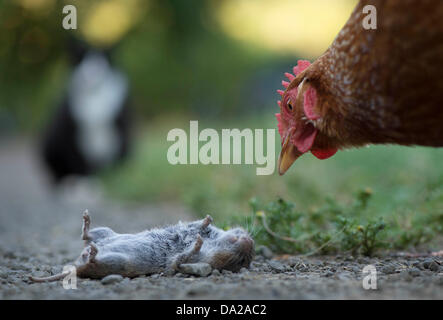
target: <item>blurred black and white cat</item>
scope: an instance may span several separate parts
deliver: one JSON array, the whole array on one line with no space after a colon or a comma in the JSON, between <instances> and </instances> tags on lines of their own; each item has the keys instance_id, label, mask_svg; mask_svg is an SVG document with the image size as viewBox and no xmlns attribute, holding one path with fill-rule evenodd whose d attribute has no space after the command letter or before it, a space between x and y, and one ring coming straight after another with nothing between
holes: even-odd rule
<instances>
[{"instance_id":1,"label":"blurred black and white cat","mask_svg":"<svg viewBox=\"0 0 443 320\"><path fill-rule=\"evenodd\" d=\"M66 92L51 121L43 139L43 158L56 183L66 177L73 175L90 175L115 163L126 156L129 146L130 123L129 114L129 86L128 81L124 74L113 66L108 52L87 47L78 42L71 47L70 54L74 68L67 85Z\"/></svg>"}]
</instances>

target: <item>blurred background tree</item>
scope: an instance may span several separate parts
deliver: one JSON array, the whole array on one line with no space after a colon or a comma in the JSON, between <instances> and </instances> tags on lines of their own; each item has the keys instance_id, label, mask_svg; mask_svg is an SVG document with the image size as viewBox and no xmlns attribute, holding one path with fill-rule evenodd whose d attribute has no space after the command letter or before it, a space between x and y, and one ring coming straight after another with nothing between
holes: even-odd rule
<instances>
[{"instance_id":1,"label":"blurred background tree","mask_svg":"<svg viewBox=\"0 0 443 320\"><path fill-rule=\"evenodd\" d=\"M324 51L351 12L356 0L317 1L213 0L5 0L0 2L0 122L2 130L34 130L42 127L63 91L69 70L67 42L71 36L85 39L91 46L112 47L116 64L127 72L132 85L135 108L143 120L161 114L197 114L201 117L237 116L254 110L269 109L275 100L274 90L279 86L281 74L294 64L299 56L306 58L315 57ZM78 10L78 29L72 32L62 29L62 7L68 4L74 4ZM313 14L323 21L321 25L307 18Z\"/></svg>"}]
</instances>

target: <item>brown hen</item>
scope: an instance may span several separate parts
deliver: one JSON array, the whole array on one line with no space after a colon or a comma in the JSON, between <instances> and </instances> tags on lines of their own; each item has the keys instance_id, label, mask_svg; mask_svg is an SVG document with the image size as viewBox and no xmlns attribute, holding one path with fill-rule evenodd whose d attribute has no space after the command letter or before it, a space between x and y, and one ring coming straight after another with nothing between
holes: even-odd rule
<instances>
[{"instance_id":1,"label":"brown hen","mask_svg":"<svg viewBox=\"0 0 443 320\"><path fill-rule=\"evenodd\" d=\"M291 83L283 82L286 88L279 103L281 111L277 116L282 143L282 149L279 160L279 173L283 174L301 154L310 151L321 160L330 157L339 149L374 144L420 145L438 147L443 146L443 1L439 0L374 0L370 1L360 1L347 22L326 52L313 63L302 61L294 69L295 76L286 74ZM373 5L377 10L377 29L364 29L362 22L367 15L362 10L367 5Z\"/></svg>"}]
</instances>

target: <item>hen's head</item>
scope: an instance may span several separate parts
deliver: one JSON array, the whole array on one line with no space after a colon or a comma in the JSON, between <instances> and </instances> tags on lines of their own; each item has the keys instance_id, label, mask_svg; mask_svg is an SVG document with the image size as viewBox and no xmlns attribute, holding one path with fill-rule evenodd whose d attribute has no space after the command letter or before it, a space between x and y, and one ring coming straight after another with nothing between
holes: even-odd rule
<instances>
[{"instance_id":1,"label":"hen's head","mask_svg":"<svg viewBox=\"0 0 443 320\"><path fill-rule=\"evenodd\" d=\"M336 153L338 149L334 146L326 142L326 138L319 128L323 119L315 109L317 105L318 96L317 91L314 87L310 85L310 78L306 76L310 62L305 60L299 60L298 65L293 68L294 75L287 73L285 75L291 82L281 81L286 91L278 90L278 93L283 97L278 103L280 107L280 113L276 114L278 125L278 129L281 137L282 149L279 157L278 166L279 174L283 175L296 159L306 152L310 151L315 156L320 159L325 159L330 157Z\"/></svg>"}]
</instances>

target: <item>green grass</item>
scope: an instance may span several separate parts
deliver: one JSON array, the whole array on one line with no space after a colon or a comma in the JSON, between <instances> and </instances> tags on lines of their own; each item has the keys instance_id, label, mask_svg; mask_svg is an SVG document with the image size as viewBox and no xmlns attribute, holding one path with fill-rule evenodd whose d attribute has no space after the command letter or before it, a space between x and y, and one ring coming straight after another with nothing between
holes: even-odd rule
<instances>
[{"instance_id":1,"label":"green grass","mask_svg":"<svg viewBox=\"0 0 443 320\"><path fill-rule=\"evenodd\" d=\"M269 176L256 176L256 165L170 165L166 158L167 149L172 143L166 141L167 132L174 127L189 130L189 119L157 119L138 135L138 142L131 158L119 169L103 173L103 179L107 192L114 197L124 200L146 202L174 202L187 206L200 217L210 213L215 219L215 223L226 227L236 224L241 224L249 228L258 243L267 245L277 252L298 252L307 253L316 250L322 253L339 252L351 252L371 255L379 248L398 249L407 249L429 243L443 233L443 169L442 162L443 150L419 147L379 146L339 152L331 159L320 161L309 154L300 158L282 178L276 173ZM199 128L275 128L275 120L269 115L262 117L223 122L199 121ZM296 239L296 243L274 237L263 228L263 213L270 229L280 236ZM276 158L280 149L278 133L276 139Z\"/></svg>"},{"instance_id":2,"label":"green grass","mask_svg":"<svg viewBox=\"0 0 443 320\"><path fill-rule=\"evenodd\" d=\"M443 192L440 192L440 196L430 201L432 210L428 211L424 208L408 215L402 215L395 212L378 217L377 209L371 206L372 191L369 189L357 191L352 203L343 205L330 198L326 199L321 207L310 210L299 209L295 203L279 199L264 205L256 199L250 199L252 214L246 217L233 216L225 221L224 228L228 228L234 225L241 225L249 230L258 244L266 245L276 252L285 253L321 254L346 253L372 255L379 249L402 249L420 246L431 243L434 238L443 233L443 212L441 208L441 202L443 198ZM407 219L412 226L405 225L401 219L402 217ZM436 210L434 206L440 201L440 209Z\"/></svg>"}]
</instances>

